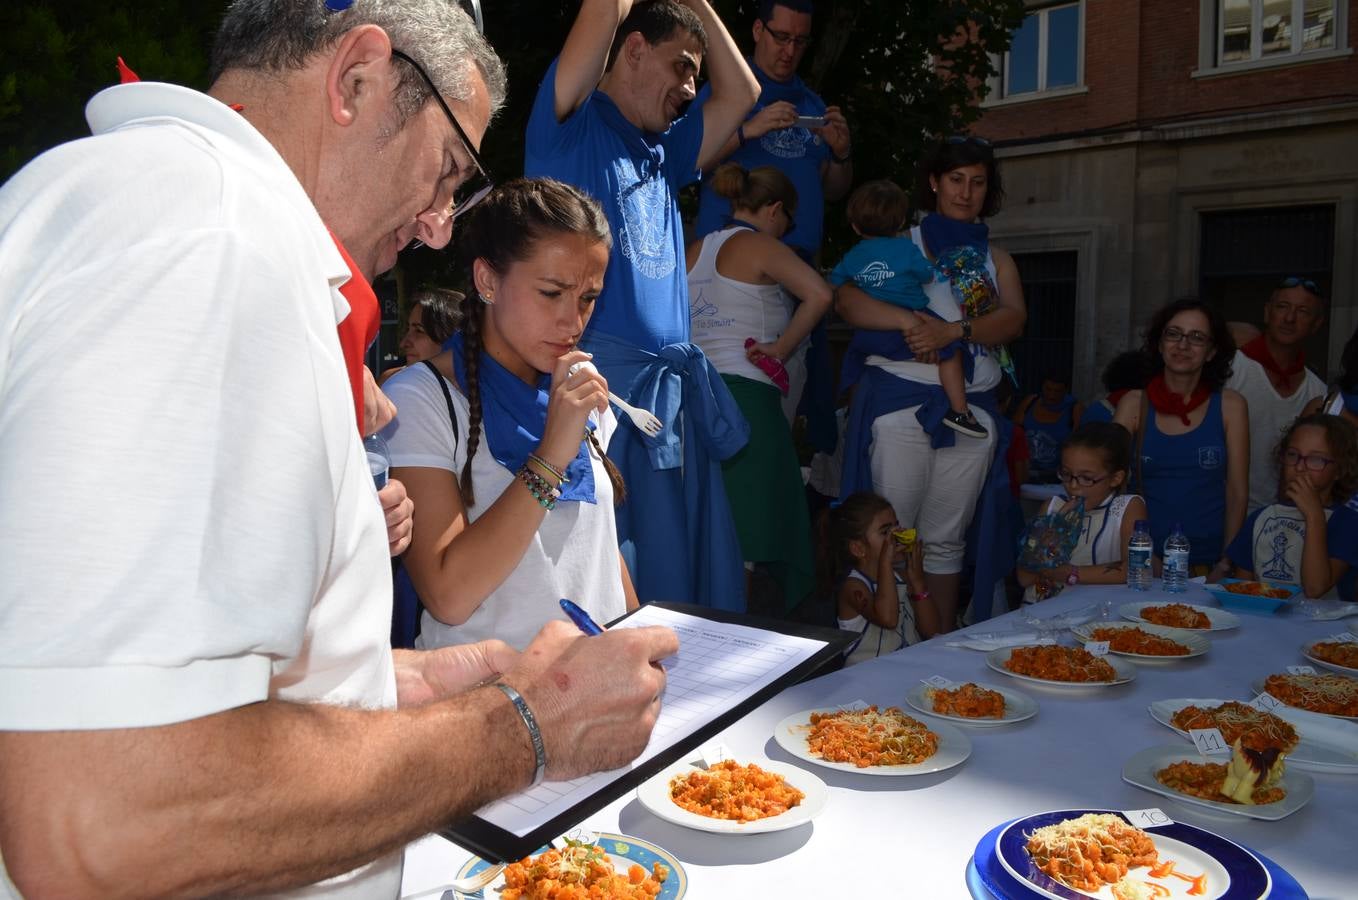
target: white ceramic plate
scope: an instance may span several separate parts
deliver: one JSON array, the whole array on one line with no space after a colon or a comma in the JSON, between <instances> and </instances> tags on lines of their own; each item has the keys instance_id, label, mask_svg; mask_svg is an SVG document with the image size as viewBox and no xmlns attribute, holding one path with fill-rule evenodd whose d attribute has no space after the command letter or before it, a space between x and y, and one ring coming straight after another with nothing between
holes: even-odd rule
<instances>
[{"instance_id":1,"label":"white ceramic plate","mask_svg":"<svg viewBox=\"0 0 1358 900\"><path fill-rule=\"evenodd\" d=\"M1181 745L1148 747L1133 755L1124 766L1122 776L1127 783L1184 803L1244 817L1265 820L1279 820L1302 808L1314 795L1314 780L1305 773L1285 769L1281 784L1287 794L1283 799L1274 803L1252 805L1213 801L1178 792L1160 783L1154 773L1173 763L1182 761L1203 762L1203 758L1194 749L1187 749ZM1228 756L1212 757L1206 761L1217 763L1228 763Z\"/></svg>"},{"instance_id":2,"label":"white ceramic plate","mask_svg":"<svg viewBox=\"0 0 1358 900\"><path fill-rule=\"evenodd\" d=\"M858 767L852 764L828 761L810 752L807 741L811 713L830 713L840 711L840 706L802 711L786 717L775 727L774 738L783 749L800 759L823 767L856 774L883 776L908 776L928 774L945 770L961 764L971 755L971 741L961 730L944 722L931 721L924 724L939 737L938 748L932 756L920 763L905 765Z\"/></svg>"},{"instance_id":3,"label":"white ceramic plate","mask_svg":"<svg viewBox=\"0 0 1358 900\"><path fill-rule=\"evenodd\" d=\"M1339 774L1358 774L1358 727L1318 714L1283 706L1274 711L1276 715L1293 725L1299 736L1298 744L1285 760L1287 765L1310 770ZM1177 698L1156 701L1147 707L1153 719L1187 738L1187 733L1171 725L1173 715L1187 706L1214 707L1227 701L1216 699Z\"/></svg>"},{"instance_id":4,"label":"white ceramic plate","mask_svg":"<svg viewBox=\"0 0 1358 900\"><path fill-rule=\"evenodd\" d=\"M1037 684L1076 690L1102 688L1126 683L1136 679L1136 667L1126 660L1113 657L1103 657L1115 671L1115 680L1106 682L1074 682L1044 679L1020 674L1006 668L1005 664L1013 650L1022 648L1004 648L987 653L986 662L989 667L1010 677Z\"/></svg>"},{"instance_id":5,"label":"white ceramic plate","mask_svg":"<svg viewBox=\"0 0 1358 900\"><path fill-rule=\"evenodd\" d=\"M1301 653L1310 661L1316 665L1333 671L1352 676L1358 677L1358 668L1350 667L1327 661L1312 654L1312 647L1317 643L1333 643L1328 639L1320 639L1303 645Z\"/></svg>"},{"instance_id":6,"label":"white ceramic plate","mask_svg":"<svg viewBox=\"0 0 1358 900\"><path fill-rule=\"evenodd\" d=\"M1200 656L1206 653L1210 647L1210 642L1202 633L1191 630L1166 627L1142 622L1131 623L1123 621L1105 621L1088 623L1074 627L1070 630L1084 641L1094 640L1092 634L1096 629L1105 628L1125 629L1138 628L1147 633L1170 639L1188 648L1189 652L1183 655L1150 655L1119 651L1110 647L1108 652L1144 663L1156 663L1171 662Z\"/></svg>"},{"instance_id":7,"label":"white ceramic plate","mask_svg":"<svg viewBox=\"0 0 1358 900\"><path fill-rule=\"evenodd\" d=\"M972 718L942 713L934 712L929 697L930 686L919 682L906 695L906 701L914 709L929 716L973 727L991 727L1016 723L1034 717L1038 710L1038 704L1036 700L1014 689L986 683L973 682L980 687L1000 693L1004 697L1005 705L1003 715L999 718Z\"/></svg>"},{"instance_id":8,"label":"white ceramic plate","mask_svg":"<svg viewBox=\"0 0 1358 900\"><path fill-rule=\"evenodd\" d=\"M788 784L806 794L800 804L778 815L749 822L741 822L704 816L679 807L671 799L669 786L672 779L702 768L694 761L687 761L670 766L638 787L637 796L643 807L660 818L675 824L702 831L725 834L750 834L785 830L807 823L824 809L830 795L825 783L813 773L792 765L765 759L742 761L751 762L763 769L783 777Z\"/></svg>"},{"instance_id":9,"label":"white ceramic plate","mask_svg":"<svg viewBox=\"0 0 1358 900\"><path fill-rule=\"evenodd\" d=\"M1210 628L1201 630L1217 631L1235 628L1239 626L1241 620L1235 614L1225 610L1199 604L1182 603L1196 609L1206 615L1210 623ZM1140 622L1146 622L1141 616L1141 610L1149 606L1168 606L1181 601L1165 602L1146 601L1122 604L1118 609L1118 614L1131 621Z\"/></svg>"},{"instance_id":10,"label":"white ceramic plate","mask_svg":"<svg viewBox=\"0 0 1358 900\"><path fill-rule=\"evenodd\" d=\"M1309 710L1305 710L1299 707L1293 707L1283 704L1287 709L1296 709L1316 715L1323 716L1331 719L1349 721L1358 721L1358 716L1347 716L1335 714L1313 712ZM1256 695L1265 691L1265 679L1260 678L1253 682L1251 686ZM1281 702L1283 698L1275 698Z\"/></svg>"}]
</instances>

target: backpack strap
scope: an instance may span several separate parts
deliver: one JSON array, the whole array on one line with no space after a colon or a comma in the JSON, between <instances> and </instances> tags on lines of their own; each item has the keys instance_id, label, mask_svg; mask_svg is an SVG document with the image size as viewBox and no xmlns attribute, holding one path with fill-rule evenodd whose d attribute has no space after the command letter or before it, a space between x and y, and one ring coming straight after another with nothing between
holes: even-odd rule
<instances>
[{"instance_id":1,"label":"backpack strap","mask_svg":"<svg viewBox=\"0 0 1358 900\"><path fill-rule=\"evenodd\" d=\"M435 377L436 382L441 389L445 400L452 430L455 450L458 442L459 422L446 380L432 361L424 359L423 363Z\"/></svg>"}]
</instances>

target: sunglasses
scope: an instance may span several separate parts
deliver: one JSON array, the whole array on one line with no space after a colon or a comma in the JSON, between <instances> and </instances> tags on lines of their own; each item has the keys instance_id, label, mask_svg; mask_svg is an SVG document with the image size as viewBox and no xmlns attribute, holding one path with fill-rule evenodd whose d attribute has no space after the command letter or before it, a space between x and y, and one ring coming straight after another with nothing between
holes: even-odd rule
<instances>
[{"instance_id":1,"label":"sunglasses","mask_svg":"<svg viewBox=\"0 0 1358 900\"><path fill-rule=\"evenodd\" d=\"M1318 287L1315 281L1297 276L1290 276L1285 278L1279 283L1278 288L1283 289L1292 288L1300 286L1305 290L1317 297L1322 296Z\"/></svg>"},{"instance_id":2,"label":"sunglasses","mask_svg":"<svg viewBox=\"0 0 1358 900\"><path fill-rule=\"evenodd\" d=\"M433 97L446 116L472 163L470 173L464 166L461 180L454 190L450 215L453 220L465 213L486 197L494 187L494 182L461 125L425 70L413 58L393 47L391 55L411 66L427 85Z\"/></svg>"}]
</instances>

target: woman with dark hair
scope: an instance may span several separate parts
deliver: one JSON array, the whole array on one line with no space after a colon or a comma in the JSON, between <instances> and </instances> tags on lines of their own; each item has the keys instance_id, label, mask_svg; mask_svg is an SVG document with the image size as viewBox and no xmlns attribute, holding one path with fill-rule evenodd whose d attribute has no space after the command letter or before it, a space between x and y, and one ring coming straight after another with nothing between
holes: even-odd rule
<instances>
[{"instance_id":1,"label":"woman with dark hair","mask_svg":"<svg viewBox=\"0 0 1358 900\"><path fill-rule=\"evenodd\" d=\"M984 138L957 135L941 140L919 166L916 205L928 213L908 234L940 274L923 288L934 316L923 316L874 298L849 283L836 290L837 311L857 330L847 358L841 387L856 384L847 432L841 496L867 490L888 498L903 525L917 527L925 538L924 562L928 591L938 607L942 631L955 627L968 528L976 535L973 620L990 617L995 586L1014 567L1011 502L1004 456L1011 438L1011 425L995 406L993 390L1010 366L1003 344L1020 337L1027 316L1018 272L1009 254L989 243L986 219L999 211L1003 195L1000 173L991 145ZM949 407L939 382L936 352L961 340L969 407L989 434L986 438L956 441L941 421Z\"/></svg>"},{"instance_id":2,"label":"woman with dark hair","mask_svg":"<svg viewBox=\"0 0 1358 900\"><path fill-rule=\"evenodd\" d=\"M1103 369L1101 380L1107 396L1087 405L1079 420L1080 424L1112 421L1117 404L1128 391L1142 389L1153 373L1148 358L1140 348L1117 354Z\"/></svg>"},{"instance_id":3,"label":"woman with dark hair","mask_svg":"<svg viewBox=\"0 0 1358 900\"><path fill-rule=\"evenodd\" d=\"M1133 486L1146 498L1153 542L1158 553L1177 522L1190 541L1190 565L1196 574L1204 574L1216 563L1244 520L1248 498L1249 422L1245 401L1237 392L1225 388L1235 347L1223 316L1202 301L1188 297L1171 303L1156 312L1147 331L1144 350L1155 372L1143 390L1129 391L1118 404L1114 419L1134 435Z\"/></svg>"},{"instance_id":4,"label":"woman with dark hair","mask_svg":"<svg viewBox=\"0 0 1358 900\"><path fill-rule=\"evenodd\" d=\"M692 336L730 391L750 426L749 443L722 463L722 475L747 572L746 600L750 599L748 573L754 564L769 565L784 594L783 611L790 611L811 592L814 577L808 515L799 461L781 399L790 387L784 365L828 310L833 295L826 281L781 240L794 221L798 197L790 179L777 169L766 165L748 171L736 163L726 163L712 174L711 189L731 202L732 218L728 226L690 244L686 250Z\"/></svg>"},{"instance_id":5,"label":"woman with dark hair","mask_svg":"<svg viewBox=\"0 0 1358 900\"><path fill-rule=\"evenodd\" d=\"M404 365L385 369L377 381L382 384L406 367L437 356L442 350L443 343L456 331L460 318L460 307L465 295L458 291L441 288L430 288L419 291L414 295L407 314L407 328L397 348L407 357Z\"/></svg>"},{"instance_id":6,"label":"woman with dark hair","mask_svg":"<svg viewBox=\"0 0 1358 900\"><path fill-rule=\"evenodd\" d=\"M496 638L521 650L546 620L564 618L558 600L572 598L602 623L638 605L619 552L613 508L624 488L604 450L617 424L608 406L608 385L576 347L601 289L611 243L609 226L596 202L577 189L548 179L520 179L501 185L467 215L458 243L475 290L463 301L463 327L447 351L392 378L386 389L400 412L385 432L394 468L420 512L404 562L425 609L417 645L424 648Z\"/></svg>"},{"instance_id":7,"label":"woman with dark hair","mask_svg":"<svg viewBox=\"0 0 1358 900\"><path fill-rule=\"evenodd\" d=\"M1303 411L1303 415L1311 415L1318 412L1341 416L1358 426L1358 329L1356 329L1342 349L1339 376L1331 390L1324 397L1312 400Z\"/></svg>"}]
</instances>

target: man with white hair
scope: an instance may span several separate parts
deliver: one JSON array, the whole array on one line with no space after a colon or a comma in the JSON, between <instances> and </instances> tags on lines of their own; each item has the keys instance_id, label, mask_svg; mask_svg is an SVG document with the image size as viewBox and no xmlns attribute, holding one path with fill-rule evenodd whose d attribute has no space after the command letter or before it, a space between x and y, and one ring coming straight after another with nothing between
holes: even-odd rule
<instances>
[{"instance_id":1,"label":"man with white hair","mask_svg":"<svg viewBox=\"0 0 1358 900\"><path fill-rule=\"evenodd\" d=\"M308 897L396 897L405 843L545 776L562 780L627 763L646 745L665 675L655 663L678 646L669 629L627 629L587 639L554 622L520 655L497 641L421 653L388 649L391 587L385 526L358 436L357 414L335 325L350 313L343 289L385 270L414 238L438 248L450 241L452 215L475 200L476 148L505 92L504 68L461 10L445 0L237 0L227 12L214 53L214 83L207 94L165 84L128 83L97 94L86 110L94 135L44 153L0 191L0 615L0 896L102 897L297 892ZM151 373L127 363L152 347L161 362Z\"/></svg>"}]
</instances>

